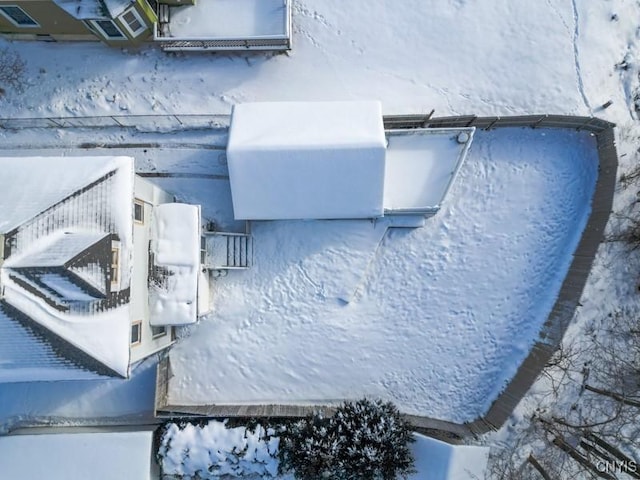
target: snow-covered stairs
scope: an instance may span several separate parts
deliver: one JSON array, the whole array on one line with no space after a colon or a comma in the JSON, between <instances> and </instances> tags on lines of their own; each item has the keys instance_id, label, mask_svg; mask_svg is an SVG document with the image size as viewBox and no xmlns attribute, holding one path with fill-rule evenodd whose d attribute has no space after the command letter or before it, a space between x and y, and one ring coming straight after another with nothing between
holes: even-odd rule
<instances>
[{"instance_id":1,"label":"snow-covered stairs","mask_svg":"<svg viewBox=\"0 0 640 480\"><path fill-rule=\"evenodd\" d=\"M209 269L246 269L250 267L253 262L253 246L252 237L248 234L220 232L205 232L203 250L204 255L203 266Z\"/></svg>"}]
</instances>

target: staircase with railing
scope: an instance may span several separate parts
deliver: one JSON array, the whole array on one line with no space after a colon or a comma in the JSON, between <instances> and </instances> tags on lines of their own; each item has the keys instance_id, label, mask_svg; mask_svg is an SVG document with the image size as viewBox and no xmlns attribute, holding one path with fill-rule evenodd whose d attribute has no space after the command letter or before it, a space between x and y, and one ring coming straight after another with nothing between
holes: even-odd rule
<instances>
[{"instance_id":1,"label":"staircase with railing","mask_svg":"<svg viewBox=\"0 0 640 480\"><path fill-rule=\"evenodd\" d=\"M203 267L207 269L218 270L246 269L250 268L253 262L253 244L251 235L244 233L214 232L204 232L201 252Z\"/></svg>"}]
</instances>

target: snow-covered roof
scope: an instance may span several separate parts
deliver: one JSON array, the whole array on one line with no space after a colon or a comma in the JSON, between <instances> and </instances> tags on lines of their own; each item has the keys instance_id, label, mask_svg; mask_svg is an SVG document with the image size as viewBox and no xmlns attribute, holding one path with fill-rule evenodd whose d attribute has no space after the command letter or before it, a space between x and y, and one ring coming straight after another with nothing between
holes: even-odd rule
<instances>
[{"instance_id":1,"label":"snow-covered roof","mask_svg":"<svg viewBox=\"0 0 640 480\"><path fill-rule=\"evenodd\" d=\"M377 217L383 215L383 198L386 144L380 102L359 101L355 102L274 102L240 104L234 106L227 150L227 155L235 218L255 220L365 218Z\"/></svg>"},{"instance_id":2,"label":"snow-covered roof","mask_svg":"<svg viewBox=\"0 0 640 480\"><path fill-rule=\"evenodd\" d=\"M131 0L52 0L56 4L71 16L79 20L88 20L113 19L121 15L135 1Z\"/></svg>"},{"instance_id":3,"label":"snow-covered roof","mask_svg":"<svg viewBox=\"0 0 640 480\"><path fill-rule=\"evenodd\" d=\"M159 271L157 280L149 292L150 314L150 324L155 326L191 324L197 320L197 295L200 260L200 207L196 205L173 203L159 205L154 210L153 227L151 247L154 258L154 268Z\"/></svg>"},{"instance_id":4,"label":"snow-covered roof","mask_svg":"<svg viewBox=\"0 0 640 480\"><path fill-rule=\"evenodd\" d=\"M107 12L101 0L53 0L56 5L57 5L70 15L78 20L101 19L107 19Z\"/></svg>"},{"instance_id":5,"label":"snow-covered roof","mask_svg":"<svg viewBox=\"0 0 640 480\"><path fill-rule=\"evenodd\" d=\"M422 480L426 478L430 480L461 480L484 479L489 452L489 448L485 447L461 445L452 445L430 437L414 433L415 442L411 445L415 463L416 473L409 478L413 480Z\"/></svg>"},{"instance_id":6,"label":"snow-covered roof","mask_svg":"<svg viewBox=\"0 0 640 480\"><path fill-rule=\"evenodd\" d=\"M194 5L188 5L178 8L172 8L170 18L170 27L172 36L178 38L214 38L225 37L230 38L281 35L285 34L287 29L287 3L282 0L200 0Z\"/></svg>"},{"instance_id":7,"label":"snow-covered roof","mask_svg":"<svg viewBox=\"0 0 640 480\"><path fill-rule=\"evenodd\" d=\"M136 1L134 0L102 0L104 3L112 18L115 18L119 16L130 6Z\"/></svg>"},{"instance_id":8,"label":"snow-covered roof","mask_svg":"<svg viewBox=\"0 0 640 480\"><path fill-rule=\"evenodd\" d=\"M72 232L60 230L33 243L30 247L19 254L11 257L2 265L5 267L20 268L29 267L41 267L62 266L74 257L89 247L105 237L105 233L83 232Z\"/></svg>"},{"instance_id":9,"label":"snow-covered roof","mask_svg":"<svg viewBox=\"0 0 640 480\"><path fill-rule=\"evenodd\" d=\"M0 437L0 462L3 478L12 479L19 478L57 480L82 479L102 480L125 479L148 480L152 478L152 444L153 432L149 431L133 432L91 433L70 433L30 435L17 435Z\"/></svg>"},{"instance_id":10,"label":"snow-covered roof","mask_svg":"<svg viewBox=\"0 0 640 480\"><path fill-rule=\"evenodd\" d=\"M3 207L0 213L0 233L6 233L32 217L122 165L125 157L0 157L0 169L2 173L0 181L0 203Z\"/></svg>"},{"instance_id":11,"label":"snow-covered roof","mask_svg":"<svg viewBox=\"0 0 640 480\"><path fill-rule=\"evenodd\" d=\"M66 379L90 379L97 378L97 375L82 368L57 352L54 345L44 339L34 334L33 330L24 325L11 315L10 308L6 304L0 303L0 382L20 382L41 380L42 381Z\"/></svg>"},{"instance_id":12,"label":"snow-covered roof","mask_svg":"<svg viewBox=\"0 0 640 480\"><path fill-rule=\"evenodd\" d=\"M99 280L95 285L84 278L106 277L105 268L110 259L110 244L106 244L102 265L74 264L76 271L66 271L69 262L86 249L99 242L108 241L111 234L120 241L120 287L125 290L129 285L131 272L132 240L133 159L129 157L3 157L0 162L3 174L0 178L0 224L5 235L5 260L0 267L0 280L4 294L3 301L28 320L44 339L64 344L73 357L82 360L87 368L98 373L127 376L129 365L129 337L130 319L128 302L118 306L107 304L92 308L95 299L80 283L85 282L100 290ZM51 356L40 355L39 373L35 361L29 379L50 379ZM5 357L0 364L0 381L7 381L2 371L12 362ZM84 302L84 311L71 308L76 302ZM70 372L70 379L78 375Z\"/></svg>"}]
</instances>

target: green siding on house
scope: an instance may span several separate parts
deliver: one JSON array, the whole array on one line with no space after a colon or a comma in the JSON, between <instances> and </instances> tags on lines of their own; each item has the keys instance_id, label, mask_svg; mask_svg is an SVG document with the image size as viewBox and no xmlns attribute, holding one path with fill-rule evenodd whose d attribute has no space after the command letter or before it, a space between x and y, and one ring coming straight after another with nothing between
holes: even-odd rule
<instances>
[{"instance_id":1,"label":"green siding on house","mask_svg":"<svg viewBox=\"0 0 640 480\"><path fill-rule=\"evenodd\" d=\"M0 0L0 6L17 6L36 22L38 26L27 25L19 26L0 13L0 34L5 34L19 38L30 38L42 35L48 35L54 39L67 40L101 40L111 46L137 45L148 39L152 35L153 24L157 19L155 13L146 0L137 0L132 3L132 7L112 21L122 33L122 38L109 38L90 21L83 21L74 18L50 0ZM140 27L138 22L144 23L144 29ZM132 16L131 10L135 11L136 15ZM133 25L133 29L126 24Z\"/></svg>"},{"instance_id":2,"label":"green siding on house","mask_svg":"<svg viewBox=\"0 0 640 480\"><path fill-rule=\"evenodd\" d=\"M4 16L0 14L0 33L17 33L37 35L85 35L90 34L82 22L75 19L69 15L50 0L0 0L0 6L18 6L34 20L38 23L39 27L23 27L17 26Z\"/></svg>"}]
</instances>

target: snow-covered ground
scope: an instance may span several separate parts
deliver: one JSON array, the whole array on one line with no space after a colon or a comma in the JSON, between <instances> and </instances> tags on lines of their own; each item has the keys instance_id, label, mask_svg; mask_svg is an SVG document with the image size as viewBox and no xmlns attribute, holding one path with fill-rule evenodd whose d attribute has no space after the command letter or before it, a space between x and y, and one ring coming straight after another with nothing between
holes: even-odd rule
<instances>
[{"instance_id":1,"label":"snow-covered ground","mask_svg":"<svg viewBox=\"0 0 640 480\"><path fill-rule=\"evenodd\" d=\"M632 107L634 92L638 85L638 51L637 20L640 16L640 6L627 0L550 0L533 2L449 0L378 1L296 0L294 4L294 50L286 55L167 55L150 46L128 51L115 50L96 44L0 43L20 52L28 66L22 94L10 88L0 101L0 117L167 113L229 113L232 104L243 101L381 99L385 113L421 113L436 109L436 115L538 113L596 114L619 124L618 139L623 171L631 165L640 133ZM91 415L117 416L127 411L151 411L150 390L124 391L136 384L117 381L107 384L49 384L0 386L2 414L62 415L70 419ZM576 325L587 324L607 306L621 297L637 309L637 302L630 300L635 285L619 283L633 278L626 256L604 249L587 292L589 308L579 310ZM209 196L209 212L214 213L217 195L207 190L209 181L191 179L192 189L186 187L187 179L162 179L168 189L176 184L186 196ZM55 130L47 145L64 145L68 134ZM33 146L53 133L32 133L23 144ZM141 148L135 154L143 164L153 168L154 159ZM3 143L17 136L11 132L0 132ZM110 132L107 140L118 143L122 135ZM487 188L503 188L487 177ZM604 111L600 106L610 100L614 103ZM614 67L625 59L627 68ZM93 401L97 391L103 402Z\"/></svg>"},{"instance_id":2,"label":"snow-covered ground","mask_svg":"<svg viewBox=\"0 0 640 480\"><path fill-rule=\"evenodd\" d=\"M2 102L2 116L83 115L117 113L228 113L233 104L243 101L378 99L383 103L385 113L429 112L434 107L436 114L587 113L612 97L614 104L604 116L622 115L627 111L618 76L611 74L613 64L621 61L626 51L627 35L633 35L633 8L618 0L598 3L576 0L576 12L570 0L527 2L496 0L490 3L460 0L405 0L400 7L394 0L344 2L337 0L294 0L294 49L287 55L168 55L149 45L138 51L110 49L98 44L12 44L28 62L24 94L9 91ZM608 20L614 11L620 12L618 22Z\"/></svg>"},{"instance_id":3,"label":"snow-covered ground","mask_svg":"<svg viewBox=\"0 0 640 480\"><path fill-rule=\"evenodd\" d=\"M457 422L472 421L484 413L527 354L553 304L588 215L597 166L594 140L588 133L513 129L477 133L467 159L441 211L418 229L386 229L368 220L253 222L254 268L216 279L212 312L170 351L173 376L169 384L169 403L174 405L271 403L310 404L370 396L394 401L403 412Z\"/></svg>"}]
</instances>

